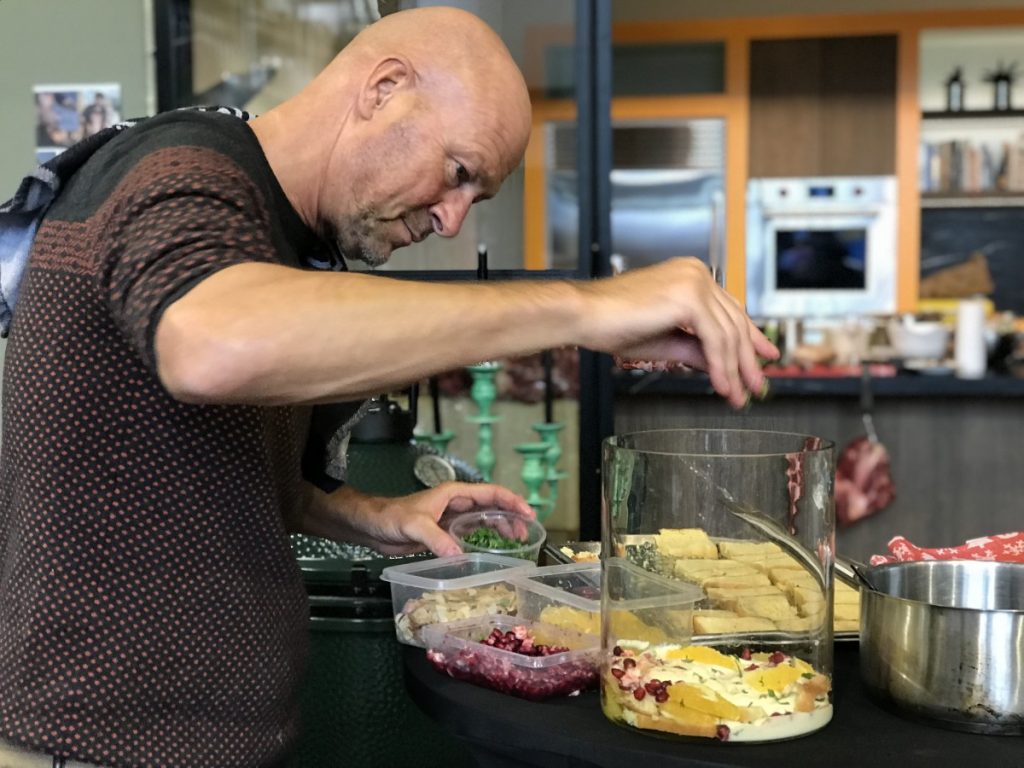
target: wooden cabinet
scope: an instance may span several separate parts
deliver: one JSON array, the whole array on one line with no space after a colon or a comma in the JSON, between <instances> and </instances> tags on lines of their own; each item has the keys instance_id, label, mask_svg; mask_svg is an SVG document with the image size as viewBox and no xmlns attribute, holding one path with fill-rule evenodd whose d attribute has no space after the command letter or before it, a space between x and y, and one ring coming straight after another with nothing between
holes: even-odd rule
<instances>
[{"instance_id":1,"label":"wooden cabinet","mask_svg":"<svg viewBox=\"0 0 1024 768\"><path fill-rule=\"evenodd\" d=\"M752 40L750 51L750 177L895 174L896 165L897 35L766 40Z\"/></svg>"}]
</instances>

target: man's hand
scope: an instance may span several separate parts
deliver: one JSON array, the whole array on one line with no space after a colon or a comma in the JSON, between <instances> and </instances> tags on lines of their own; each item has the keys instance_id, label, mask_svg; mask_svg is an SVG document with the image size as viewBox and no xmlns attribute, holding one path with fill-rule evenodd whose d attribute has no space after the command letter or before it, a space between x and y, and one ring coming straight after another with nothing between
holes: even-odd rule
<instances>
[{"instance_id":1,"label":"man's hand","mask_svg":"<svg viewBox=\"0 0 1024 768\"><path fill-rule=\"evenodd\" d=\"M387 555L414 554L428 549L439 557L462 553L461 546L439 524L443 518L479 508L496 508L515 512L529 518L535 517L535 513L522 497L500 486L485 484L449 482L421 492L398 498L370 496L345 486L329 495L316 490L303 521L302 532L335 540L365 545Z\"/></svg>"},{"instance_id":2,"label":"man's hand","mask_svg":"<svg viewBox=\"0 0 1024 768\"><path fill-rule=\"evenodd\" d=\"M758 330L735 299L716 285L704 264L694 258L676 258L645 268L630 271L615 277L582 285L581 290L589 306L582 321L591 325L582 329L584 346L630 359L681 364L708 371L713 388L735 407L742 407L751 393L760 394L764 385L764 378L757 357L776 359L779 353L775 346Z\"/></svg>"}]
</instances>

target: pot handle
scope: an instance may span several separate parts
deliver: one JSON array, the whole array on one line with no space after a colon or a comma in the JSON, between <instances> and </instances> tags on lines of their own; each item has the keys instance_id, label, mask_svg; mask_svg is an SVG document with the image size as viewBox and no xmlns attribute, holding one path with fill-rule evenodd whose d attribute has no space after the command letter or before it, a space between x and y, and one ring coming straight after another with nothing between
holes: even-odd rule
<instances>
[{"instance_id":1,"label":"pot handle","mask_svg":"<svg viewBox=\"0 0 1024 768\"><path fill-rule=\"evenodd\" d=\"M872 582L868 575L871 571L870 567L856 560L836 554L834 562L834 572L835 576L852 588L857 589L865 588L872 591L879 591Z\"/></svg>"}]
</instances>

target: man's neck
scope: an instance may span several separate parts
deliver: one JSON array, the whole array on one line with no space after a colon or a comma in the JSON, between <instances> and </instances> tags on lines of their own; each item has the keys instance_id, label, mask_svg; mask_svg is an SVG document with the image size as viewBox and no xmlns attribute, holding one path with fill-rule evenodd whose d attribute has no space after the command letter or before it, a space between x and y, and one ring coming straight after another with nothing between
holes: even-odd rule
<instances>
[{"instance_id":1,"label":"man's neck","mask_svg":"<svg viewBox=\"0 0 1024 768\"><path fill-rule=\"evenodd\" d=\"M309 133L305 130L292 131L286 108L282 105L251 121L250 125L266 157L271 169L292 206L307 226L315 230L317 223L317 193L321 171L318 160L319 150L315 141L309 141Z\"/></svg>"}]
</instances>

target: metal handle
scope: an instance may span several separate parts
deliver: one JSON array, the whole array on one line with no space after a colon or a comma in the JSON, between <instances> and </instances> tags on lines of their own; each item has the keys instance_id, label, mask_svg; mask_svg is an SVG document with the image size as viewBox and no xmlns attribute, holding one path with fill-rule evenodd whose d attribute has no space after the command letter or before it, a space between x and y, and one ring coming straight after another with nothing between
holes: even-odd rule
<instances>
[{"instance_id":1,"label":"metal handle","mask_svg":"<svg viewBox=\"0 0 1024 768\"><path fill-rule=\"evenodd\" d=\"M873 391L871 386L869 365L866 362L862 364L862 370L860 384L860 403L862 414L862 419L866 434L870 442L874 444L879 442L873 421Z\"/></svg>"},{"instance_id":2,"label":"metal handle","mask_svg":"<svg viewBox=\"0 0 1024 768\"><path fill-rule=\"evenodd\" d=\"M835 576L852 588L857 589L865 588L872 591L878 591L869 577L870 569L867 565L856 560L836 554L834 561L834 572Z\"/></svg>"},{"instance_id":3,"label":"metal handle","mask_svg":"<svg viewBox=\"0 0 1024 768\"><path fill-rule=\"evenodd\" d=\"M714 280L723 290L725 286L726 270L724 227L722 219L724 208L724 197L721 190L716 190L711 193L711 225L709 237L709 266Z\"/></svg>"}]
</instances>

